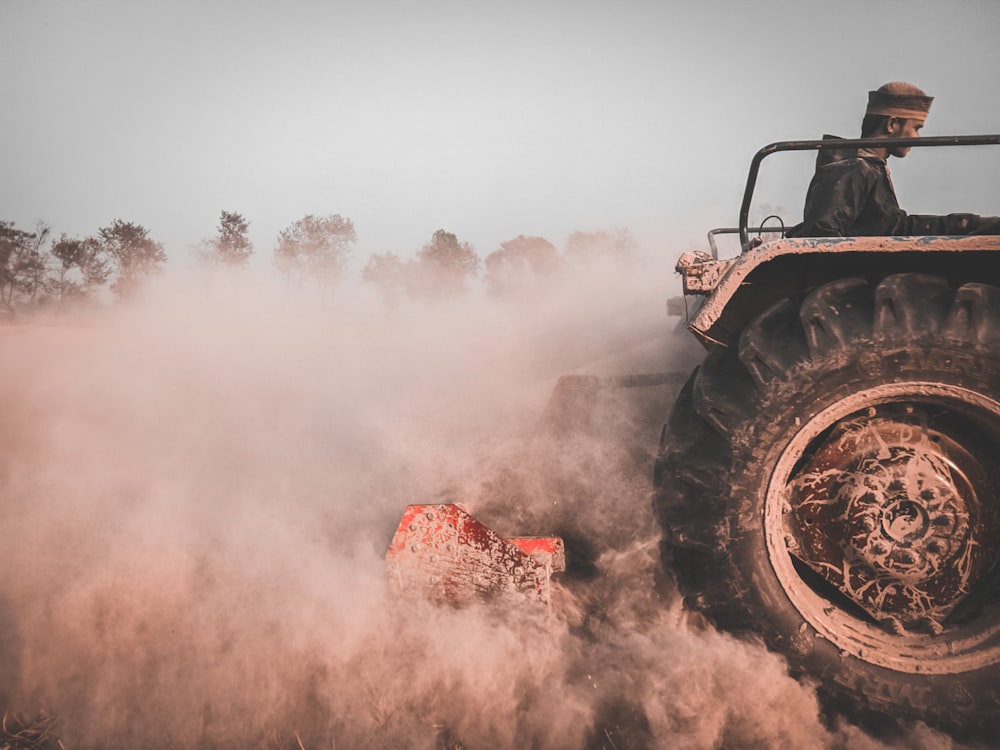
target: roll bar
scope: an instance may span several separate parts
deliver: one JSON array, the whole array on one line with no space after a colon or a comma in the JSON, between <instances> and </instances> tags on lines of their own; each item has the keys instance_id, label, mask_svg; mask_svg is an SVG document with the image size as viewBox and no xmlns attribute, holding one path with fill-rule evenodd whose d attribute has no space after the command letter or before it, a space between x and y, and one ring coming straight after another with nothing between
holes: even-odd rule
<instances>
[{"instance_id":1,"label":"roll bar","mask_svg":"<svg viewBox=\"0 0 1000 750\"><path fill-rule=\"evenodd\" d=\"M750 207L761 163L766 156L781 151L791 151L864 148L879 148L900 146L919 147L989 145L1000 145L1000 134L988 135L939 136L900 138L866 138L852 139L830 138L818 140L790 141L775 142L760 149L753 158L748 176L739 218L739 231L741 247L745 252L750 245L748 222Z\"/></svg>"}]
</instances>

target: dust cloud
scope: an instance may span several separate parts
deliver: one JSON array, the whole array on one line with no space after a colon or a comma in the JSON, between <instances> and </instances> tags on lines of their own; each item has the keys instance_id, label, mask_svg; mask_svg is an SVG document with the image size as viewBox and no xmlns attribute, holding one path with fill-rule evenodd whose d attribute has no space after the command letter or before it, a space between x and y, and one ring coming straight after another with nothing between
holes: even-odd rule
<instances>
[{"instance_id":1,"label":"dust cloud","mask_svg":"<svg viewBox=\"0 0 1000 750\"><path fill-rule=\"evenodd\" d=\"M4 512L4 564L0 570L0 701L13 717L48 712L64 748L560 748L883 747L856 727L823 724L813 691L789 678L779 657L688 620L660 566L650 498L651 460L670 396L664 388L602 394L570 429L537 424L557 376L566 372L605 374L689 369L691 341L673 338L664 302L676 286L669 269L648 262L627 268L594 267L565 274L538 293L507 301L474 292L441 302L382 304L370 290L341 288L327 295L246 277L174 277L150 289L143 299L93 320L0 327L0 495ZM386 585L383 556L405 504L444 498L458 501L502 535L562 533L572 559L548 609L480 604L457 609L401 599ZM943 738L919 727L905 742L910 747L940 747Z\"/></svg>"}]
</instances>

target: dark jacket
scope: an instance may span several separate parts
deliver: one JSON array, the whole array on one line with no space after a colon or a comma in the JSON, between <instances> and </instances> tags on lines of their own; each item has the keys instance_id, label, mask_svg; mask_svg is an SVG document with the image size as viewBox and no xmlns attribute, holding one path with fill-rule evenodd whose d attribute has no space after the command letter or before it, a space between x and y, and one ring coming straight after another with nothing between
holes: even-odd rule
<instances>
[{"instance_id":1,"label":"dark jacket","mask_svg":"<svg viewBox=\"0 0 1000 750\"><path fill-rule=\"evenodd\" d=\"M818 166L807 192L803 222L790 230L788 235L794 237L880 236L1000 234L1000 217L979 217L974 214L951 214L943 216L909 215L899 207L885 160L871 151L862 148L856 155Z\"/></svg>"}]
</instances>

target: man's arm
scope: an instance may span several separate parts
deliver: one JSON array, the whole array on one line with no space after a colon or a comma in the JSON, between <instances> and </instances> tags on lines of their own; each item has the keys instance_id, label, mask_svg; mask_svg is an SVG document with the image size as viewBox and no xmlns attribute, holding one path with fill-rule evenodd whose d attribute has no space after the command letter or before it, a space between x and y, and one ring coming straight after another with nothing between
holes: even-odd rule
<instances>
[{"instance_id":1,"label":"man's arm","mask_svg":"<svg viewBox=\"0 0 1000 750\"><path fill-rule=\"evenodd\" d=\"M1000 217L988 216L980 216L975 214L959 213L940 216L926 215L904 215L891 229L890 234L899 236L922 235L967 235L978 234L989 235L1000 234Z\"/></svg>"},{"instance_id":2,"label":"man's arm","mask_svg":"<svg viewBox=\"0 0 1000 750\"><path fill-rule=\"evenodd\" d=\"M932 215L909 215L899 207L896 197L886 176L866 160L858 159L827 165L817 171L808 189L803 222L788 235L796 237L875 236L967 235L974 234L1000 234L1000 217L961 213L938 216Z\"/></svg>"}]
</instances>

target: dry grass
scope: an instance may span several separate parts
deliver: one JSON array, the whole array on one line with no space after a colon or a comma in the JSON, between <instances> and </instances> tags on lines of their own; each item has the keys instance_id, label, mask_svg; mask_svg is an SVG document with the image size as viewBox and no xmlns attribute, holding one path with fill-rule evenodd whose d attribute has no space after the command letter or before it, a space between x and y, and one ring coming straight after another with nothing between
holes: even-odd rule
<instances>
[{"instance_id":1,"label":"dry grass","mask_svg":"<svg viewBox=\"0 0 1000 750\"><path fill-rule=\"evenodd\" d=\"M55 734L53 730L56 720L43 710L35 718L30 720L20 715L13 715L5 713L0 721L0 750L64 750L64 746Z\"/></svg>"}]
</instances>

